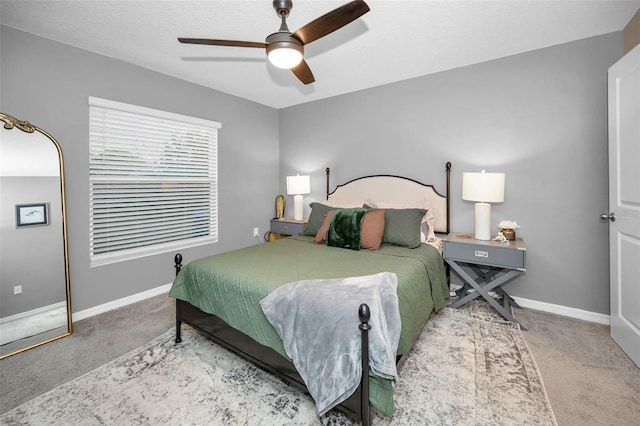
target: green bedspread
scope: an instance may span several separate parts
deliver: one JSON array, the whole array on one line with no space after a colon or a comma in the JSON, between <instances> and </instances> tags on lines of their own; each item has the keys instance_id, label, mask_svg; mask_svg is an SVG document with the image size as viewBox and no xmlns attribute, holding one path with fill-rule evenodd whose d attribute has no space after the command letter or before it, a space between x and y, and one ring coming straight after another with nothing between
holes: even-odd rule
<instances>
[{"instance_id":1,"label":"green bedspread","mask_svg":"<svg viewBox=\"0 0 640 426\"><path fill-rule=\"evenodd\" d=\"M288 358L278 335L262 312L259 301L276 288L284 284L301 280L323 278L337 278L368 275L386 271L396 273L398 280L398 295L402 326L398 354L407 353L432 312L445 306L448 291L442 258L435 248L424 244L414 250L385 244L379 251L357 251L315 244L312 237L295 236L199 259L188 263L177 276L168 295L188 302L205 312L215 315L260 343L273 349ZM371 375L370 384L370 403L384 415L393 416L393 399L391 382Z\"/></svg>"}]
</instances>

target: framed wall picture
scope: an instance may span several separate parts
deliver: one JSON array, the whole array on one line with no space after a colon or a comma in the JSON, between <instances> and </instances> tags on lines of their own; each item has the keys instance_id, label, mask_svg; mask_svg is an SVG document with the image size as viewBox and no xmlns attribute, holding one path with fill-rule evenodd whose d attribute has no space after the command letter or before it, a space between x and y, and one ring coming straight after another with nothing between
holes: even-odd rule
<instances>
[{"instance_id":1,"label":"framed wall picture","mask_svg":"<svg viewBox=\"0 0 640 426\"><path fill-rule=\"evenodd\" d=\"M16 205L16 226L19 227L33 226L44 225L48 225L49 221L48 210L48 203L34 203L32 204L24 204Z\"/></svg>"}]
</instances>

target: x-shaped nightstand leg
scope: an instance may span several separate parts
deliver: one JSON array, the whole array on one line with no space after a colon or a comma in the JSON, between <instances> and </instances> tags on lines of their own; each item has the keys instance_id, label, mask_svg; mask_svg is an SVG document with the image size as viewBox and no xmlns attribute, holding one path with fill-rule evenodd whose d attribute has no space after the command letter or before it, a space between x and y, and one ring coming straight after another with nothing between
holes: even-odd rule
<instances>
[{"instance_id":1,"label":"x-shaped nightstand leg","mask_svg":"<svg viewBox=\"0 0 640 426\"><path fill-rule=\"evenodd\" d=\"M446 260L451 267L468 286L472 287L475 291L462 296L448 306L452 308L457 308L480 296L481 296L506 319L519 324L523 330L527 330L514 318L509 311L509 306L513 300L513 306L519 307L516 302L507 295L500 287L518 275L522 272L514 269L510 270L494 280L487 281L501 271L495 270L485 272L477 267L472 267L479 276L474 280L466 271L453 260ZM488 293L495 288L497 293L503 296L504 306L501 305ZM480 284L485 283L485 285Z\"/></svg>"},{"instance_id":2,"label":"x-shaped nightstand leg","mask_svg":"<svg viewBox=\"0 0 640 426\"><path fill-rule=\"evenodd\" d=\"M478 277L475 282L480 282L477 280L481 277L484 282L488 282L492 277L498 274L502 270L495 268L484 271L479 267L475 265L469 265L471 269L475 272ZM521 306L512 298L500 287L496 287L495 291L498 295L502 297L503 301L503 305L506 310L509 305L513 306L521 310Z\"/></svg>"}]
</instances>

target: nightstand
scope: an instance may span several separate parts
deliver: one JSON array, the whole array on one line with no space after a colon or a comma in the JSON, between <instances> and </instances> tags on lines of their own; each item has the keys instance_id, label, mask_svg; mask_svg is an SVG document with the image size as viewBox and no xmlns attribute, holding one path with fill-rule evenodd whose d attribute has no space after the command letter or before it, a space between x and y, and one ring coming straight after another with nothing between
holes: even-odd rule
<instances>
[{"instance_id":1,"label":"nightstand","mask_svg":"<svg viewBox=\"0 0 640 426\"><path fill-rule=\"evenodd\" d=\"M526 270L526 245L521 238L503 243L492 240L488 241L476 240L473 235L457 233L450 233L444 240L444 246L443 255L446 262L464 283L463 287L456 292L458 298L448 306L452 308L457 308L474 299L481 296L507 320L518 323L511 313L511 306L521 308L502 288L507 283L521 274ZM502 305L488 292L493 291L502 298ZM472 278L463 266L474 272L477 278Z\"/></svg>"},{"instance_id":2,"label":"nightstand","mask_svg":"<svg viewBox=\"0 0 640 426\"><path fill-rule=\"evenodd\" d=\"M280 234L288 236L297 234L303 231L304 227L309 219L305 218L299 221L294 219L291 217L285 217L280 219L272 219L270 226L270 232L274 234Z\"/></svg>"}]
</instances>

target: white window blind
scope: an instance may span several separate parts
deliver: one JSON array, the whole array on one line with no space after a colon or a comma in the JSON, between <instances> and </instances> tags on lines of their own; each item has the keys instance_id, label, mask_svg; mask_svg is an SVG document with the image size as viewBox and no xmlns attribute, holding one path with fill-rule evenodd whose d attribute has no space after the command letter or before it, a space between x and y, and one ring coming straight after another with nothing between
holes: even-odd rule
<instances>
[{"instance_id":1,"label":"white window blind","mask_svg":"<svg viewBox=\"0 0 640 426\"><path fill-rule=\"evenodd\" d=\"M114 262L201 244L217 242L217 129L222 126L216 122L90 97L90 250L91 266Z\"/></svg>"}]
</instances>

